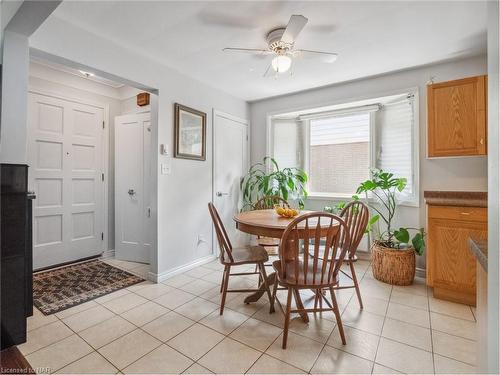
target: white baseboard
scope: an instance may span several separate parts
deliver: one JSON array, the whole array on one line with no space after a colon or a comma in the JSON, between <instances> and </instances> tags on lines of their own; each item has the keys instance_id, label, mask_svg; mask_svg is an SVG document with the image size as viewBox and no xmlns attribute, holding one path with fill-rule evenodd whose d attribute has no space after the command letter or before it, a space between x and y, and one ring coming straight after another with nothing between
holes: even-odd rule
<instances>
[{"instance_id":1,"label":"white baseboard","mask_svg":"<svg viewBox=\"0 0 500 375\"><path fill-rule=\"evenodd\" d=\"M426 278L426 269L421 268L417 267L416 268L416 277L425 278Z\"/></svg>"},{"instance_id":2,"label":"white baseboard","mask_svg":"<svg viewBox=\"0 0 500 375\"><path fill-rule=\"evenodd\" d=\"M148 279L153 282L159 283L177 275L202 265L210 262L216 259L216 255L210 255L192 262L158 274L151 272L148 273Z\"/></svg>"},{"instance_id":3,"label":"white baseboard","mask_svg":"<svg viewBox=\"0 0 500 375\"><path fill-rule=\"evenodd\" d=\"M113 249L109 249L104 251L103 252L101 256L103 258L114 258L115 254L115 250Z\"/></svg>"}]
</instances>

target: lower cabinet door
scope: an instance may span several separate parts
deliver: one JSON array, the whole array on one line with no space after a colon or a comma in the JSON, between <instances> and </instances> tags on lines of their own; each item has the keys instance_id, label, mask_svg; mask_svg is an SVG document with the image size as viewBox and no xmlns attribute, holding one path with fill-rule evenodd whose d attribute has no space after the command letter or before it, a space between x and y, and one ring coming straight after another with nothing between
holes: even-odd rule
<instances>
[{"instance_id":1,"label":"lower cabinet door","mask_svg":"<svg viewBox=\"0 0 500 375\"><path fill-rule=\"evenodd\" d=\"M429 218L428 238L432 264L432 277L435 297L466 304L472 305L476 305L476 261L469 249L468 244L469 237L473 237L477 239L487 239L487 224L484 222L457 220L446 218Z\"/></svg>"}]
</instances>

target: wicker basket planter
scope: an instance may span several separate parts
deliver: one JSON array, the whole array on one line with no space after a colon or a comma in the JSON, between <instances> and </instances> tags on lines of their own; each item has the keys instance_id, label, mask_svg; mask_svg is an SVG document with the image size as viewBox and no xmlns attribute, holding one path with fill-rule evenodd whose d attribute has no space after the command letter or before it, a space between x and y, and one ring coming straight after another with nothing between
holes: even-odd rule
<instances>
[{"instance_id":1,"label":"wicker basket planter","mask_svg":"<svg viewBox=\"0 0 500 375\"><path fill-rule=\"evenodd\" d=\"M398 250L386 247L376 242L372 246L372 270L374 278L378 280L389 284L402 286L412 284L415 276L416 259L413 247L402 250Z\"/></svg>"}]
</instances>

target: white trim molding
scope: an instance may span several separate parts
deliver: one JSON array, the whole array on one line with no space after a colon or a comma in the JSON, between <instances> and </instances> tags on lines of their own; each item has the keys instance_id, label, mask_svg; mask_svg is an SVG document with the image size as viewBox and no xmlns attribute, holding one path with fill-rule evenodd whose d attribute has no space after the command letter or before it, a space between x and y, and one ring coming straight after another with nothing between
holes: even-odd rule
<instances>
[{"instance_id":1,"label":"white trim molding","mask_svg":"<svg viewBox=\"0 0 500 375\"><path fill-rule=\"evenodd\" d=\"M190 270L197 267L210 262L217 258L215 255L211 254L187 264L174 268L162 273L158 274L151 272L148 273L148 279L153 282L158 283L162 282L177 275Z\"/></svg>"}]
</instances>

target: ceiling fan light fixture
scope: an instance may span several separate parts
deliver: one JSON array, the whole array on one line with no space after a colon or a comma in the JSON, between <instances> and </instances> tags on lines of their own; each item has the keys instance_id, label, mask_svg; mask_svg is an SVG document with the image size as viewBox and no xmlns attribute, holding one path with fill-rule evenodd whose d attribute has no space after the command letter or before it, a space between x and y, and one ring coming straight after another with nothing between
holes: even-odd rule
<instances>
[{"instance_id":1,"label":"ceiling fan light fixture","mask_svg":"<svg viewBox=\"0 0 500 375\"><path fill-rule=\"evenodd\" d=\"M292 60L289 56L285 55L278 55L272 60L271 64L274 71L278 73L283 73L289 70L291 66L292 62Z\"/></svg>"}]
</instances>

